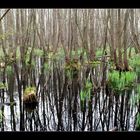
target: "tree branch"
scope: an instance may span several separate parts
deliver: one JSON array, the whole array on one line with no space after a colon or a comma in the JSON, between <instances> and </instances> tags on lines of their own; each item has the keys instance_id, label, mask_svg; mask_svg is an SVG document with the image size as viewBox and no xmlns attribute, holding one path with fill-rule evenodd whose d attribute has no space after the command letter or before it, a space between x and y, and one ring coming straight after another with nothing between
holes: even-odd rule
<instances>
[{"instance_id":1,"label":"tree branch","mask_svg":"<svg viewBox=\"0 0 140 140\"><path fill-rule=\"evenodd\" d=\"M10 10L9 8L2 16L0 19L0 22Z\"/></svg>"}]
</instances>

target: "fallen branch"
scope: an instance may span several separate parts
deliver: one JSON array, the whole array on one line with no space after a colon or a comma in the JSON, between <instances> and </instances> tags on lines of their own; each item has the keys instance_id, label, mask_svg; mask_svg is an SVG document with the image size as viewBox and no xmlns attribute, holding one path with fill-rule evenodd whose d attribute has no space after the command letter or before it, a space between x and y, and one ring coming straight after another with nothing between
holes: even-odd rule
<instances>
[{"instance_id":1,"label":"fallen branch","mask_svg":"<svg viewBox=\"0 0 140 140\"><path fill-rule=\"evenodd\" d=\"M0 22L10 10L9 8L2 16L0 19Z\"/></svg>"}]
</instances>

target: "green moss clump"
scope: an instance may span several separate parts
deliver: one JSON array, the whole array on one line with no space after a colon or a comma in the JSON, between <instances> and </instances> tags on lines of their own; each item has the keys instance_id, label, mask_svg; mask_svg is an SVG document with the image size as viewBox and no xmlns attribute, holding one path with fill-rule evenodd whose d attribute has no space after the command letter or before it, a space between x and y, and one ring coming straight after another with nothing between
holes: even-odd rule
<instances>
[{"instance_id":1,"label":"green moss clump","mask_svg":"<svg viewBox=\"0 0 140 140\"><path fill-rule=\"evenodd\" d=\"M24 95L35 94L36 92L36 88L34 87L27 87L24 92Z\"/></svg>"},{"instance_id":2,"label":"green moss clump","mask_svg":"<svg viewBox=\"0 0 140 140\"><path fill-rule=\"evenodd\" d=\"M6 89L7 88L7 84L5 84L1 82L0 83L0 89Z\"/></svg>"},{"instance_id":3,"label":"green moss clump","mask_svg":"<svg viewBox=\"0 0 140 140\"><path fill-rule=\"evenodd\" d=\"M23 99L24 104L27 106L34 103L37 103L36 88L34 87L29 87L25 89Z\"/></svg>"}]
</instances>

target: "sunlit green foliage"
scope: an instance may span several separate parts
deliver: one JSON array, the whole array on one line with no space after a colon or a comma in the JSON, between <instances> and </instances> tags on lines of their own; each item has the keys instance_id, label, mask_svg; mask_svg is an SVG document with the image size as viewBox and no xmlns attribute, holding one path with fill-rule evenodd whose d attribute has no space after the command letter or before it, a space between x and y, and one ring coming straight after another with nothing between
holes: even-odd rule
<instances>
[{"instance_id":1,"label":"sunlit green foliage","mask_svg":"<svg viewBox=\"0 0 140 140\"><path fill-rule=\"evenodd\" d=\"M9 76L13 74L14 72L12 68L12 66L8 65L6 68L6 72L8 76L9 74Z\"/></svg>"},{"instance_id":2,"label":"sunlit green foliage","mask_svg":"<svg viewBox=\"0 0 140 140\"><path fill-rule=\"evenodd\" d=\"M6 89L7 88L7 84L5 84L1 82L0 83L0 89Z\"/></svg>"},{"instance_id":3,"label":"sunlit green foliage","mask_svg":"<svg viewBox=\"0 0 140 140\"><path fill-rule=\"evenodd\" d=\"M38 48L35 48L33 54L34 52L34 55L38 57L42 57L44 54L43 50Z\"/></svg>"},{"instance_id":4,"label":"sunlit green foliage","mask_svg":"<svg viewBox=\"0 0 140 140\"><path fill-rule=\"evenodd\" d=\"M30 61L31 53L32 48L30 47L29 46L25 56L24 60L27 67L34 68L35 68L35 60L31 59L31 63Z\"/></svg>"},{"instance_id":5,"label":"sunlit green foliage","mask_svg":"<svg viewBox=\"0 0 140 140\"><path fill-rule=\"evenodd\" d=\"M25 59L25 64L28 65L30 59L31 47L30 48L29 46L27 51L24 59Z\"/></svg>"},{"instance_id":6,"label":"sunlit green foliage","mask_svg":"<svg viewBox=\"0 0 140 140\"><path fill-rule=\"evenodd\" d=\"M96 57L101 57L102 55L102 49L98 49L96 52Z\"/></svg>"},{"instance_id":7,"label":"sunlit green foliage","mask_svg":"<svg viewBox=\"0 0 140 140\"><path fill-rule=\"evenodd\" d=\"M92 62L91 63L93 68L94 68L100 65L102 63L99 61L94 61Z\"/></svg>"},{"instance_id":8,"label":"sunlit green foliage","mask_svg":"<svg viewBox=\"0 0 140 140\"><path fill-rule=\"evenodd\" d=\"M130 60L129 58L129 63L131 67L133 67L136 72L140 72L140 55L134 55Z\"/></svg>"},{"instance_id":9,"label":"sunlit green foliage","mask_svg":"<svg viewBox=\"0 0 140 140\"><path fill-rule=\"evenodd\" d=\"M16 60L19 60L21 54L20 53L20 46L17 46L16 51Z\"/></svg>"},{"instance_id":10,"label":"sunlit green foliage","mask_svg":"<svg viewBox=\"0 0 140 140\"><path fill-rule=\"evenodd\" d=\"M136 128L140 128L140 113L138 113L136 117Z\"/></svg>"},{"instance_id":11,"label":"sunlit green foliage","mask_svg":"<svg viewBox=\"0 0 140 140\"><path fill-rule=\"evenodd\" d=\"M61 48L60 47L55 55L56 59L59 60L59 61L64 59L65 54L63 49Z\"/></svg>"},{"instance_id":12,"label":"sunlit green foliage","mask_svg":"<svg viewBox=\"0 0 140 140\"><path fill-rule=\"evenodd\" d=\"M90 100L91 92L92 87L93 89L92 83L88 80L87 79L84 87L82 91L81 89L80 96L80 100L83 101L87 99L88 100Z\"/></svg>"},{"instance_id":13,"label":"sunlit green foliage","mask_svg":"<svg viewBox=\"0 0 140 140\"><path fill-rule=\"evenodd\" d=\"M49 65L46 61L44 64L44 68L46 72L47 71L49 70Z\"/></svg>"},{"instance_id":14,"label":"sunlit green foliage","mask_svg":"<svg viewBox=\"0 0 140 140\"><path fill-rule=\"evenodd\" d=\"M86 104L84 104L86 100L89 101L91 100L91 91L93 87L91 82L87 79L85 84L83 88L84 89L80 91L80 97L81 105L81 109L83 109L85 105Z\"/></svg>"},{"instance_id":15,"label":"sunlit green foliage","mask_svg":"<svg viewBox=\"0 0 140 140\"><path fill-rule=\"evenodd\" d=\"M36 92L36 88L34 87L27 87L24 92L24 95L35 94Z\"/></svg>"},{"instance_id":16,"label":"sunlit green foliage","mask_svg":"<svg viewBox=\"0 0 140 140\"><path fill-rule=\"evenodd\" d=\"M110 72L108 77L109 85L114 91L123 91L123 90L131 88L134 84L134 82L136 78L136 73L134 72L129 71L125 72L121 72L113 70L114 71Z\"/></svg>"},{"instance_id":17,"label":"sunlit green foliage","mask_svg":"<svg viewBox=\"0 0 140 140\"><path fill-rule=\"evenodd\" d=\"M5 32L1 34L0 33L0 38L1 40L5 40L10 36L12 36L16 33L12 28L10 29Z\"/></svg>"},{"instance_id":18,"label":"sunlit green foliage","mask_svg":"<svg viewBox=\"0 0 140 140\"><path fill-rule=\"evenodd\" d=\"M29 108L30 106L29 104L33 104L35 106L33 108L31 107L33 109L35 109L35 108L37 104L37 99L36 92L36 88L34 87L27 87L24 92L23 101L23 102L25 106L25 108Z\"/></svg>"},{"instance_id":19,"label":"sunlit green foliage","mask_svg":"<svg viewBox=\"0 0 140 140\"><path fill-rule=\"evenodd\" d=\"M81 54L82 50L82 48L77 48L77 52L78 56Z\"/></svg>"},{"instance_id":20,"label":"sunlit green foliage","mask_svg":"<svg viewBox=\"0 0 140 140\"><path fill-rule=\"evenodd\" d=\"M133 103L133 104L137 104L140 100L140 84L137 84L134 97L132 95Z\"/></svg>"}]
</instances>

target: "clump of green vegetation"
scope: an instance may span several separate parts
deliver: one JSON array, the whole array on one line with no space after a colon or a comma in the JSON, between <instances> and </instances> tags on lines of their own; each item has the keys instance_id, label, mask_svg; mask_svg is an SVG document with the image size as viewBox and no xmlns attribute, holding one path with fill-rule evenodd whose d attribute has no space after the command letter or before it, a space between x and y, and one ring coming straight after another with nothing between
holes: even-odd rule
<instances>
[{"instance_id":1,"label":"clump of green vegetation","mask_svg":"<svg viewBox=\"0 0 140 140\"><path fill-rule=\"evenodd\" d=\"M0 89L6 89L7 87L7 85L1 82L0 83Z\"/></svg>"},{"instance_id":2,"label":"clump of green vegetation","mask_svg":"<svg viewBox=\"0 0 140 140\"><path fill-rule=\"evenodd\" d=\"M99 61L93 61L91 62L90 62L93 68L95 68L102 63Z\"/></svg>"},{"instance_id":3,"label":"clump of green vegetation","mask_svg":"<svg viewBox=\"0 0 140 140\"><path fill-rule=\"evenodd\" d=\"M44 74L46 74L50 72L51 71L51 67L48 62L45 62L43 66L44 68Z\"/></svg>"},{"instance_id":4,"label":"clump of green vegetation","mask_svg":"<svg viewBox=\"0 0 140 140\"><path fill-rule=\"evenodd\" d=\"M12 68L13 67L9 65L6 67L6 71L7 75L11 76L14 72Z\"/></svg>"},{"instance_id":5,"label":"clump of green vegetation","mask_svg":"<svg viewBox=\"0 0 140 140\"><path fill-rule=\"evenodd\" d=\"M85 86L83 90L81 90L80 95L80 100L83 101L84 101L87 97L89 101L90 99L90 95L92 87L92 83L88 80L87 79Z\"/></svg>"},{"instance_id":6,"label":"clump of green vegetation","mask_svg":"<svg viewBox=\"0 0 140 140\"><path fill-rule=\"evenodd\" d=\"M102 55L102 53L103 49L99 48L101 49L96 50L96 57L101 57Z\"/></svg>"},{"instance_id":7,"label":"clump of green vegetation","mask_svg":"<svg viewBox=\"0 0 140 140\"><path fill-rule=\"evenodd\" d=\"M57 60L60 61L64 59L65 53L63 48L59 48L55 54L54 56L56 61Z\"/></svg>"},{"instance_id":8,"label":"clump of green vegetation","mask_svg":"<svg viewBox=\"0 0 140 140\"><path fill-rule=\"evenodd\" d=\"M42 49L36 48L34 50L34 55L40 57L42 57L44 55L44 51Z\"/></svg>"},{"instance_id":9,"label":"clump of green vegetation","mask_svg":"<svg viewBox=\"0 0 140 140\"><path fill-rule=\"evenodd\" d=\"M26 65L26 67L34 69L35 67L35 60L31 59L30 56L31 58L31 53L33 49L31 48L33 47L28 46L28 50L27 48L25 56L24 59L24 61ZM36 56L38 52L34 52L36 51L35 49L33 53L35 53L35 57Z\"/></svg>"},{"instance_id":10,"label":"clump of green vegetation","mask_svg":"<svg viewBox=\"0 0 140 140\"><path fill-rule=\"evenodd\" d=\"M136 73L134 72L129 71L125 72L121 72L114 70L113 71L109 73L108 79L108 83L111 88L112 89L116 92L122 91L130 88L133 86L134 86L134 82L136 78Z\"/></svg>"},{"instance_id":11,"label":"clump of green vegetation","mask_svg":"<svg viewBox=\"0 0 140 140\"><path fill-rule=\"evenodd\" d=\"M129 59L129 64L138 74L140 71L140 55L137 55L133 56L133 58Z\"/></svg>"},{"instance_id":12,"label":"clump of green vegetation","mask_svg":"<svg viewBox=\"0 0 140 140\"><path fill-rule=\"evenodd\" d=\"M24 92L23 101L25 104L33 103L37 102L36 92L36 88L34 87L27 87Z\"/></svg>"},{"instance_id":13,"label":"clump of green vegetation","mask_svg":"<svg viewBox=\"0 0 140 140\"><path fill-rule=\"evenodd\" d=\"M27 87L25 90L24 95L35 94L36 92L36 88L34 87Z\"/></svg>"},{"instance_id":14,"label":"clump of green vegetation","mask_svg":"<svg viewBox=\"0 0 140 140\"><path fill-rule=\"evenodd\" d=\"M137 84L135 90L135 95L131 95L132 103L135 107L136 104L139 104L140 98L140 84Z\"/></svg>"},{"instance_id":15,"label":"clump of green vegetation","mask_svg":"<svg viewBox=\"0 0 140 140\"><path fill-rule=\"evenodd\" d=\"M80 99L82 106L83 109L84 103L85 99L86 100L90 101L91 93L91 89L93 88L92 83L88 80L87 79L84 87L82 91L81 89L80 95Z\"/></svg>"},{"instance_id":16,"label":"clump of green vegetation","mask_svg":"<svg viewBox=\"0 0 140 140\"><path fill-rule=\"evenodd\" d=\"M140 130L140 113L138 113L136 117L136 130Z\"/></svg>"},{"instance_id":17,"label":"clump of green vegetation","mask_svg":"<svg viewBox=\"0 0 140 140\"><path fill-rule=\"evenodd\" d=\"M66 62L65 66L66 76L70 79L74 79L72 78L78 77L78 73L80 69L80 64L77 59L72 59L74 60L70 60Z\"/></svg>"},{"instance_id":18,"label":"clump of green vegetation","mask_svg":"<svg viewBox=\"0 0 140 140\"><path fill-rule=\"evenodd\" d=\"M59 48L56 50L50 50L47 54L47 58L51 61L60 61L64 59L65 53L63 49L64 48Z\"/></svg>"}]
</instances>

